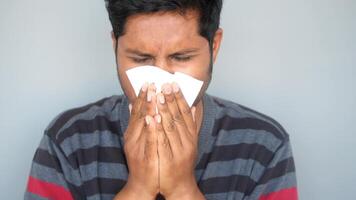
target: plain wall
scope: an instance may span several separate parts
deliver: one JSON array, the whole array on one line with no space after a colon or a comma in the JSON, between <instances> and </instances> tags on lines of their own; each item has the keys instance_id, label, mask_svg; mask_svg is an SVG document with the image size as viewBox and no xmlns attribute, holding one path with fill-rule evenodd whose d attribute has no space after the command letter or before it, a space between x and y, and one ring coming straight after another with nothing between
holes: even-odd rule
<instances>
[{"instance_id":1,"label":"plain wall","mask_svg":"<svg viewBox=\"0 0 356 200\"><path fill-rule=\"evenodd\" d=\"M208 92L214 95L229 99L267 114L279 121L290 134L296 165L300 199L315 200L356 199L355 187L356 173L356 127L356 0L350 0L245 0L225 0L221 25L225 32L221 50L214 68L213 79ZM1 132L0 155L0 199L22 199L32 158L47 125L57 114L67 109L83 105L114 94L122 94L116 75L115 64L110 35L110 26L103 0L50 1L40 0L0 0L0 128Z\"/></svg>"}]
</instances>

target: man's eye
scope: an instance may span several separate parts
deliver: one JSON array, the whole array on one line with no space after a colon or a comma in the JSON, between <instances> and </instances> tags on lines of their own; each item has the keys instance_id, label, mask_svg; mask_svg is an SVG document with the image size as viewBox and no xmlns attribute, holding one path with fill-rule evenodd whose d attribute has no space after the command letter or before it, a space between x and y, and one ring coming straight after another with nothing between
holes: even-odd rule
<instances>
[{"instance_id":1,"label":"man's eye","mask_svg":"<svg viewBox=\"0 0 356 200\"><path fill-rule=\"evenodd\" d=\"M151 58L132 58L133 61L137 63L145 63L151 60L149 59Z\"/></svg>"},{"instance_id":2,"label":"man's eye","mask_svg":"<svg viewBox=\"0 0 356 200\"><path fill-rule=\"evenodd\" d=\"M189 61L191 58L191 56L176 56L172 58L175 59L175 60L184 62L185 61Z\"/></svg>"}]
</instances>

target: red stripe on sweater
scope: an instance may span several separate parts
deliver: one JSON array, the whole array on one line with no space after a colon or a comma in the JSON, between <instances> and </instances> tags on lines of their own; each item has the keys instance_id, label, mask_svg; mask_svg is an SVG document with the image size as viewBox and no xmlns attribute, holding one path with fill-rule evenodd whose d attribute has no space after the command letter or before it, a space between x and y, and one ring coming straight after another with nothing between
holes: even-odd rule
<instances>
[{"instance_id":1,"label":"red stripe on sweater","mask_svg":"<svg viewBox=\"0 0 356 200\"><path fill-rule=\"evenodd\" d=\"M297 188L295 187L291 187L293 188L284 189L274 192L264 195L260 196L259 200L298 200Z\"/></svg>"},{"instance_id":2,"label":"red stripe on sweater","mask_svg":"<svg viewBox=\"0 0 356 200\"><path fill-rule=\"evenodd\" d=\"M51 199L52 200L73 200L71 193L63 187L58 185L35 178L31 176L30 176L28 181L27 190L27 191L42 197Z\"/></svg>"}]
</instances>

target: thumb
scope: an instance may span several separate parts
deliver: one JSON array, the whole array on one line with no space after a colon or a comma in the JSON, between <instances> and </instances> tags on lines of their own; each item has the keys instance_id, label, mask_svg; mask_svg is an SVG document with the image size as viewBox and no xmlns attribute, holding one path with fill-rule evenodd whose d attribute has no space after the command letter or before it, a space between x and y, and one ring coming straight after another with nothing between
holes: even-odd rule
<instances>
[{"instance_id":1,"label":"thumb","mask_svg":"<svg viewBox=\"0 0 356 200\"><path fill-rule=\"evenodd\" d=\"M194 105L191 109L192 114L193 118L194 123L196 119L195 118L196 108Z\"/></svg>"}]
</instances>

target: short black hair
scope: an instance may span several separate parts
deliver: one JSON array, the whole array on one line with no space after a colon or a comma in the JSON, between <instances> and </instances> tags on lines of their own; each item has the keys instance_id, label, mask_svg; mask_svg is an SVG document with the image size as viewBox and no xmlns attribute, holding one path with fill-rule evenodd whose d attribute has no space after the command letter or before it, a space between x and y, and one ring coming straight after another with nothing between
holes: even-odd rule
<instances>
[{"instance_id":1,"label":"short black hair","mask_svg":"<svg viewBox=\"0 0 356 200\"><path fill-rule=\"evenodd\" d=\"M200 35L207 39L212 49L212 43L215 33L219 27L220 21L220 15L222 7L222 0L104 0L106 8L108 12L110 21L112 26L115 37L118 38L124 34L126 21L128 17L137 14L148 13L152 13L162 11L176 11L183 15L187 10L195 10L199 12L199 31Z\"/></svg>"}]
</instances>

